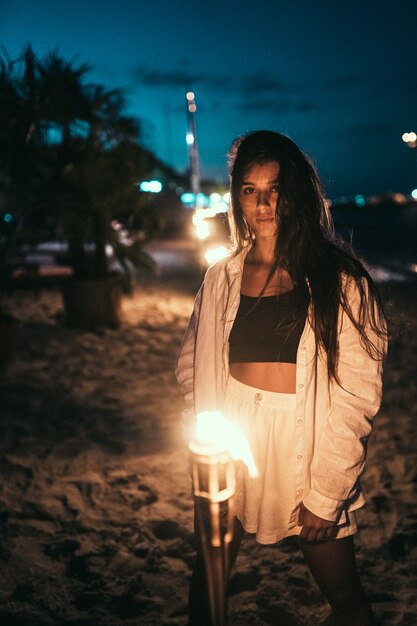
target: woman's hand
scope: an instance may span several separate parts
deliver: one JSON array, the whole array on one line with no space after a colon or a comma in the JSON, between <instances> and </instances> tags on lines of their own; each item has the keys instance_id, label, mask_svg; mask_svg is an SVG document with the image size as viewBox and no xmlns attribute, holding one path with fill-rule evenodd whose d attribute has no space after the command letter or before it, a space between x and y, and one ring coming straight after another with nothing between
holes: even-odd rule
<instances>
[{"instance_id":1,"label":"woman's hand","mask_svg":"<svg viewBox=\"0 0 417 626\"><path fill-rule=\"evenodd\" d=\"M326 520L316 515L310 511L301 502L298 520L298 525L303 526L299 536L299 537L305 541L315 543L329 539L331 539L334 535L336 522Z\"/></svg>"}]
</instances>

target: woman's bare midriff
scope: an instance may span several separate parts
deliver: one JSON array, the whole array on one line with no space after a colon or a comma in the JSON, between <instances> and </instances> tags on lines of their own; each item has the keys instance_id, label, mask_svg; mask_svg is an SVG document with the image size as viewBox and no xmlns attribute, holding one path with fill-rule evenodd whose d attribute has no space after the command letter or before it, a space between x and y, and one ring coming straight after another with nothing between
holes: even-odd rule
<instances>
[{"instance_id":1,"label":"woman's bare midriff","mask_svg":"<svg viewBox=\"0 0 417 626\"><path fill-rule=\"evenodd\" d=\"M268 362L254 363L250 362L248 363L236 363L230 364L230 373L233 378L247 385L268 391L279 393L295 393L296 389L296 364L290 363L274 363Z\"/></svg>"}]
</instances>

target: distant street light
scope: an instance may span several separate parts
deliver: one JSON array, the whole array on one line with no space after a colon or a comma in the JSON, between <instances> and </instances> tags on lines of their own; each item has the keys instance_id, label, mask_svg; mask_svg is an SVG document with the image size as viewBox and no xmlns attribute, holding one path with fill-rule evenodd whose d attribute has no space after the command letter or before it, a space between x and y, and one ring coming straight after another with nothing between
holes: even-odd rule
<instances>
[{"instance_id":1,"label":"distant street light","mask_svg":"<svg viewBox=\"0 0 417 626\"><path fill-rule=\"evenodd\" d=\"M199 155L197 139L196 124L196 108L195 95L193 91L188 91L186 95L187 132L186 135L186 140L189 164L190 189L196 198L200 191L200 172Z\"/></svg>"},{"instance_id":2,"label":"distant street light","mask_svg":"<svg viewBox=\"0 0 417 626\"><path fill-rule=\"evenodd\" d=\"M416 148L417 146L417 134L414 132L407 132L402 135L402 140L411 148Z\"/></svg>"},{"instance_id":3,"label":"distant street light","mask_svg":"<svg viewBox=\"0 0 417 626\"><path fill-rule=\"evenodd\" d=\"M143 181L139 183L139 187L140 191L145 192L156 193L160 193L162 189L162 184L160 181L156 180L153 180L149 181Z\"/></svg>"},{"instance_id":4,"label":"distant street light","mask_svg":"<svg viewBox=\"0 0 417 626\"><path fill-rule=\"evenodd\" d=\"M414 132L407 132L402 135L402 140L411 148L417 148L417 134ZM414 199L417 199L417 193L415 196L416 189L414 189L411 194Z\"/></svg>"}]
</instances>

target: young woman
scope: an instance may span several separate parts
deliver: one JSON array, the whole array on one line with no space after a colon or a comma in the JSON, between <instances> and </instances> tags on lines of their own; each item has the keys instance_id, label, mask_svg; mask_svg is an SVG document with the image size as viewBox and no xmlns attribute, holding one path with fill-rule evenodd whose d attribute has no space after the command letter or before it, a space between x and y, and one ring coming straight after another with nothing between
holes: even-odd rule
<instances>
[{"instance_id":1,"label":"young woman","mask_svg":"<svg viewBox=\"0 0 417 626\"><path fill-rule=\"evenodd\" d=\"M236 519L232 558L234 562L244 530L255 535L259 543L270 544L295 534L314 578L330 604L337 625L365 626L373 623L372 612L356 571L353 536L357 529L354 511L365 504L360 482L372 420L380 405L382 364L386 348L386 330L381 306L370 276L361 263L336 236L316 172L307 157L287 136L269 131L256 131L234 140L229 158L231 189L230 221L233 247L231 255L208 270L197 298L178 358L177 374L186 402L185 420L202 411L221 410L227 417L238 421L249 439L259 472L258 479L251 478L242 464L236 467ZM198 554L190 591L190 624L201 626L209 622L202 558Z\"/></svg>"}]
</instances>

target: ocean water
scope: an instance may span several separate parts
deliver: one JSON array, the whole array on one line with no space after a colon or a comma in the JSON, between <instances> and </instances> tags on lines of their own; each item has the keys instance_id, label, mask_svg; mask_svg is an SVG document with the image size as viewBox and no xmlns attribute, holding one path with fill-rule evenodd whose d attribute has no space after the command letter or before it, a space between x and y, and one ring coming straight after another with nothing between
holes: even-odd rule
<instances>
[{"instance_id":1,"label":"ocean water","mask_svg":"<svg viewBox=\"0 0 417 626\"><path fill-rule=\"evenodd\" d=\"M412 281L417 283L417 202L402 204L391 202L386 202L376 205L367 205L363 207L359 207L353 204L336 206L332 207L332 213L337 232L350 243L370 267L372 273L377 280Z\"/></svg>"}]
</instances>

